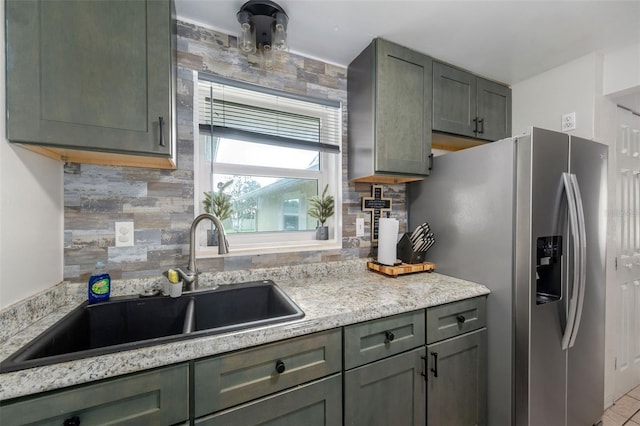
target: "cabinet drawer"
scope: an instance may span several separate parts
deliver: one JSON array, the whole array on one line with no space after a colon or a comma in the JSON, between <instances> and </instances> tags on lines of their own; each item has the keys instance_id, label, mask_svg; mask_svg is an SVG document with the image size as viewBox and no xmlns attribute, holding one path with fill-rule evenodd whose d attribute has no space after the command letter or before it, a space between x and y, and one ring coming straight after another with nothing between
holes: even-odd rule
<instances>
[{"instance_id":1,"label":"cabinet drawer","mask_svg":"<svg viewBox=\"0 0 640 426\"><path fill-rule=\"evenodd\" d=\"M325 332L289 340L195 362L194 379L195 416L197 417L226 408L315 379L341 371L341 329L336 329ZM285 369L279 373L277 367Z\"/></svg>"},{"instance_id":2,"label":"cabinet drawer","mask_svg":"<svg viewBox=\"0 0 640 426\"><path fill-rule=\"evenodd\" d=\"M486 297L483 296L451 303L430 308L427 309L427 344L431 343L482 328L486 326Z\"/></svg>"},{"instance_id":3,"label":"cabinet drawer","mask_svg":"<svg viewBox=\"0 0 640 426\"><path fill-rule=\"evenodd\" d=\"M349 369L393 355L423 345L425 341L425 321L424 310L407 313L344 327L345 369Z\"/></svg>"},{"instance_id":4,"label":"cabinet drawer","mask_svg":"<svg viewBox=\"0 0 640 426\"><path fill-rule=\"evenodd\" d=\"M168 425L186 421L189 417L188 408L189 390L187 365L180 365L110 380L66 390L49 393L0 406L0 424L7 426L22 424L61 425L65 419L77 416L82 425L104 424L135 425L145 424Z\"/></svg>"},{"instance_id":5,"label":"cabinet drawer","mask_svg":"<svg viewBox=\"0 0 640 426\"><path fill-rule=\"evenodd\" d=\"M297 425L314 426L337 425L342 423L342 384L341 375L339 374L291 389L245 404L196 420L194 424L198 426L249 425L267 424L272 425Z\"/></svg>"}]
</instances>

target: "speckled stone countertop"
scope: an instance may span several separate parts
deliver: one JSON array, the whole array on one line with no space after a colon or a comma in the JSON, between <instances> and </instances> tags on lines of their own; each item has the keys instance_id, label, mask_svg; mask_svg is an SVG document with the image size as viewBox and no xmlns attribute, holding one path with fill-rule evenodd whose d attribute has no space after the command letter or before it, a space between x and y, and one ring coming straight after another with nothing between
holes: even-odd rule
<instances>
[{"instance_id":1,"label":"speckled stone countertop","mask_svg":"<svg viewBox=\"0 0 640 426\"><path fill-rule=\"evenodd\" d=\"M46 366L0 374L0 400L12 398L182 362L378 318L486 294L490 291L482 285L434 273L420 273L391 278L367 270L365 258L348 261L225 273L201 274L201 286L266 279L273 279L306 314L302 319L263 327L189 339ZM0 359L4 359L54 323L83 301L86 285L63 283L66 288L53 290L65 303L29 326L6 338L0 350ZM141 289L159 285L164 278L148 280L135 280L124 283L113 281L113 294L137 294ZM17 327L22 316L38 316L28 310L43 304L31 301L31 307L14 310L2 322L3 326L11 325Z\"/></svg>"}]
</instances>

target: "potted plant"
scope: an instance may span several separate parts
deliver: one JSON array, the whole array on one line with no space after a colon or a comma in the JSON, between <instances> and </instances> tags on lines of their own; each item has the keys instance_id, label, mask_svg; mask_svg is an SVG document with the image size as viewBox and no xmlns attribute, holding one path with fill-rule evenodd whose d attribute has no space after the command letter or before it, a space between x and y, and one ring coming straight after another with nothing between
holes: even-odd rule
<instances>
[{"instance_id":1,"label":"potted plant","mask_svg":"<svg viewBox=\"0 0 640 426\"><path fill-rule=\"evenodd\" d=\"M314 196L309 199L309 203L311 207L308 211L308 215L318 220L320 224L316 229L316 239L321 240L328 240L328 227L324 225L327 219L334 214L334 197L331 195L327 195L328 183L320 196Z\"/></svg>"},{"instance_id":2,"label":"potted plant","mask_svg":"<svg viewBox=\"0 0 640 426\"><path fill-rule=\"evenodd\" d=\"M231 199L231 195L224 193L224 190L228 188L234 181L230 180L224 183L221 182L217 184L218 190L216 191L204 192L204 198L203 202L204 212L215 215L221 222L232 217L233 209ZM218 231L212 224L210 230L207 230L207 246L213 246L218 245Z\"/></svg>"}]
</instances>

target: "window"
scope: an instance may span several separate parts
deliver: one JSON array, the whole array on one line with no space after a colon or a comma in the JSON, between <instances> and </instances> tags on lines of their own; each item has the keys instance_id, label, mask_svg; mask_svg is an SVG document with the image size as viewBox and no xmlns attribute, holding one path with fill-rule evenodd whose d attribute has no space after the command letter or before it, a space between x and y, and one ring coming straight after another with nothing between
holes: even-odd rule
<instances>
[{"instance_id":1,"label":"window","mask_svg":"<svg viewBox=\"0 0 640 426\"><path fill-rule=\"evenodd\" d=\"M252 250L282 249L305 246L315 248L340 245L341 233L341 159L340 152L342 112L339 102L320 100L277 92L273 90L216 77L200 74L196 99L199 134L195 145L196 171L196 212L209 211L221 219L230 242L231 253ZM336 213L326 224L330 229L330 242L315 241L316 220L307 214L309 198L321 192L327 183L336 200ZM216 248L206 249L207 238L200 229L199 253L217 253ZM226 202L228 209L220 208Z\"/></svg>"}]
</instances>

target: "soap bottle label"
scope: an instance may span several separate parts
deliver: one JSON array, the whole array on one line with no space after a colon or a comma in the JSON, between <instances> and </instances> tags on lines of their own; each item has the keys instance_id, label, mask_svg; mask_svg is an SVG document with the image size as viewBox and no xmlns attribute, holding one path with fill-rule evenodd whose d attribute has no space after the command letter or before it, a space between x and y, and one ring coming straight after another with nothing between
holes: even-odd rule
<instances>
[{"instance_id":1,"label":"soap bottle label","mask_svg":"<svg viewBox=\"0 0 640 426\"><path fill-rule=\"evenodd\" d=\"M92 283L91 288L91 292L97 295L103 295L108 293L109 291L109 280L105 278L104 278Z\"/></svg>"}]
</instances>

